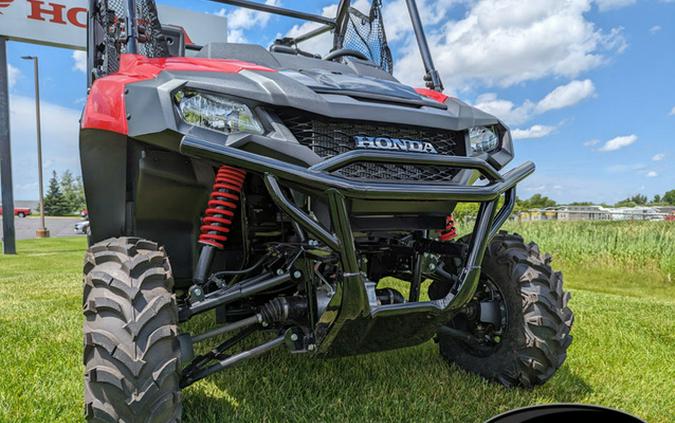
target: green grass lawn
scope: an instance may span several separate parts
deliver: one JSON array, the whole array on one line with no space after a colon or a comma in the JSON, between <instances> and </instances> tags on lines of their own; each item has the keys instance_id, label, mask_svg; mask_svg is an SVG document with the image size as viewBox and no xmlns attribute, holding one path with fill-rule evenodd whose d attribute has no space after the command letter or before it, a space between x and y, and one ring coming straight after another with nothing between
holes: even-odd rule
<instances>
[{"instance_id":1,"label":"green grass lawn","mask_svg":"<svg viewBox=\"0 0 675 423\"><path fill-rule=\"evenodd\" d=\"M279 350L200 382L184 391L186 422L261 421L440 421L477 422L512 408L547 402L583 402L623 409L651 422L670 422L675 418L675 283L670 272L675 241L675 227L647 222L633 225L633 231L625 224L602 225L545 223L512 226L526 237L537 236L543 247L560 257L554 263L565 272L566 286L574 293L571 305L575 313L574 339L565 365L549 383L533 390L506 389L450 366L441 359L433 342L402 350L333 360L313 360ZM19 256L0 257L0 422L80 422L82 412L80 268L86 241L80 238L19 241ZM595 249L572 245L582 241ZM621 243L632 244L622 250Z\"/></svg>"}]
</instances>

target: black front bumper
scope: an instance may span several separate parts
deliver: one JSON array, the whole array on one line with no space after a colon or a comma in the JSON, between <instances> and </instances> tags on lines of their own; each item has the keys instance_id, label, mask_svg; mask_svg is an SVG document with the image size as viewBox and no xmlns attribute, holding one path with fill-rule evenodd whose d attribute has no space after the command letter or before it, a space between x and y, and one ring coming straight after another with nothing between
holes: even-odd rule
<instances>
[{"instance_id":1,"label":"black front bumper","mask_svg":"<svg viewBox=\"0 0 675 423\"><path fill-rule=\"evenodd\" d=\"M440 325L448 321L451 315L468 302L475 292L480 272L480 266L487 244L510 215L515 204L515 186L535 170L533 162L527 162L502 175L486 161L478 158L455 156L439 156L416 153L397 153L363 150L350 151L307 168L271 158L185 135L181 144L181 150L184 154L238 167L263 175L270 195L278 207L305 230L340 255L343 273L343 277L326 311L319 320L315 329L320 342L318 351L327 355L343 355L397 348L421 343L432 337ZM375 306L369 304L364 277L359 268L347 205L348 199L477 202L480 206L469 247L469 252L457 283L445 298L431 301ZM332 173L345 166L358 161L431 165L444 167L476 170L488 183L479 186L448 184L390 183L348 180ZM324 227L299 208L284 195L282 185L310 193L320 193L329 199L331 228ZM504 194L503 205L497 210L499 199Z\"/></svg>"}]
</instances>

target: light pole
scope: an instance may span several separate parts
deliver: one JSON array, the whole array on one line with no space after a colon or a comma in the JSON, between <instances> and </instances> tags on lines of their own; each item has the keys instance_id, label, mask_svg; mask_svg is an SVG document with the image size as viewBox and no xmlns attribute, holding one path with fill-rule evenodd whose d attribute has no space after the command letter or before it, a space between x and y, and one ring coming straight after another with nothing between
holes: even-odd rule
<instances>
[{"instance_id":1,"label":"light pole","mask_svg":"<svg viewBox=\"0 0 675 423\"><path fill-rule=\"evenodd\" d=\"M39 85L38 60L38 56L22 56L22 59L27 60L32 60L34 68L35 102L36 108L36 122L37 138L38 160L39 195L39 202L41 222L41 227L36 232L36 236L39 238L48 238L50 234L48 229L46 227L44 211L43 173L42 162L41 126L40 106Z\"/></svg>"}]
</instances>

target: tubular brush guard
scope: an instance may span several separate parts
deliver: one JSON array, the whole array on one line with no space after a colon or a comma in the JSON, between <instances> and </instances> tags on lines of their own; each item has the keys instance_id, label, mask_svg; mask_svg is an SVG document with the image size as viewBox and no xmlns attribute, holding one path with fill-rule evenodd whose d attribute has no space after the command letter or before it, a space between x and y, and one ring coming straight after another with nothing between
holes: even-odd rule
<instances>
[{"instance_id":1,"label":"tubular brush guard","mask_svg":"<svg viewBox=\"0 0 675 423\"><path fill-rule=\"evenodd\" d=\"M356 150L342 154L307 168L185 135L181 143L181 152L190 156L207 159L263 175L266 187L275 204L291 219L315 238L339 255L343 278L337 282L336 292L315 326L317 352L327 356L337 356L370 352L416 345L433 337L440 326L446 322L472 298L477 287L481 263L487 244L510 215L515 204L515 186L535 170L533 162L527 162L501 176L485 159L457 156L437 156L415 153L398 154L391 152ZM347 206L348 200L359 199L479 202L480 208L469 245L468 254L458 280L446 297L437 300L412 302L400 304L372 305L369 301L364 276L359 269ZM479 186L365 182L345 179L333 173L348 165L359 161L429 165L478 171L489 183ZM300 192L324 193L330 206L330 228L324 227L299 208L284 195L282 186L288 186ZM501 208L497 209L501 195L505 197Z\"/></svg>"}]
</instances>

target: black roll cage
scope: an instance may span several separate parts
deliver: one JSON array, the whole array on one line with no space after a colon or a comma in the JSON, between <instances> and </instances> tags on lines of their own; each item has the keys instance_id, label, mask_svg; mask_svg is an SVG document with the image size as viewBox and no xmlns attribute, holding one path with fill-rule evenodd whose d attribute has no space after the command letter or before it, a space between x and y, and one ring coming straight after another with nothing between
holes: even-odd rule
<instances>
[{"instance_id":1,"label":"black roll cage","mask_svg":"<svg viewBox=\"0 0 675 423\"><path fill-rule=\"evenodd\" d=\"M306 33L292 38L284 39L284 43L293 45L310 39L330 31L340 32L341 28L347 23L349 10L351 4L351 0L340 0L335 17L328 17L247 0L210 0L218 3L241 7L273 14L304 20L321 24L321 26ZM437 91L443 91L443 86L439 74L434 65L417 6L416 0L405 0L426 73L424 80L429 87ZM127 51L133 53L137 51L136 22L135 16L136 6L136 0L127 0L127 6L128 22L132 23L129 28L127 43ZM334 40L333 51L341 48Z\"/></svg>"}]
</instances>

